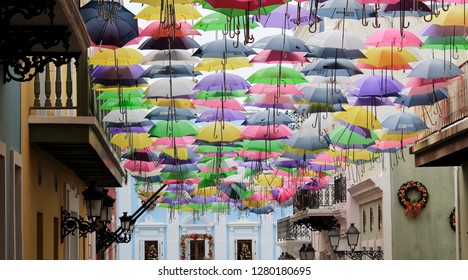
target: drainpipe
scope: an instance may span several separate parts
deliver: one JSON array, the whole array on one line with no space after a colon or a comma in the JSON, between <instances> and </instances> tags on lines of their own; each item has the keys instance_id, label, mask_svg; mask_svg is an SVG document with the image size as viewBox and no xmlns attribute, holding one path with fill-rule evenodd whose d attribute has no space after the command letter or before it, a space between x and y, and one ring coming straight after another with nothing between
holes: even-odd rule
<instances>
[{"instance_id":1,"label":"drainpipe","mask_svg":"<svg viewBox=\"0 0 468 280\"><path fill-rule=\"evenodd\" d=\"M455 192L454 190L455 200L455 214L456 222L455 220L456 240L456 259L459 260L461 259L461 237L460 216L459 214L460 210L460 206L459 183L459 167L455 165L454 170L454 184Z\"/></svg>"}]
</instances>

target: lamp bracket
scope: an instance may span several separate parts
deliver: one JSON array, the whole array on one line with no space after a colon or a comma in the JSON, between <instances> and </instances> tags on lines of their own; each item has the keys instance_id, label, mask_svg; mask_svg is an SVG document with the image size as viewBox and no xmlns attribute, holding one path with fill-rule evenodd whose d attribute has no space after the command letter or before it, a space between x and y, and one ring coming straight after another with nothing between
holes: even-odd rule
<instances>
[{"instance_id":1,"label":"lamp bracket","mask_svg":"<svg viewBox=\"0 0 468 280\"><path fill-rule=\"evenodd\" d=\"M366 256L373 260L383 260L383 251L379 250L362 251L358 250L354 250L352 251L335 251L335 253L338 257L342 258L342 257L346 256L353 260L362 260L362 256Z\"/></svg>"},{"instance_id":2,"label":"lamp bracket","mask_svg":"<svg viewBox=\"0 0 468 280\"><path fill-rule=\"evenodd\" d=\"M61 242L62 244L65 238L70 234L74 235L76 230L78 229L81 237L85 236L86 234L91 233L97 230L97 226L95 222L90 222L86 220L80 216L79 218L72 216L72 214L66 210L62 208L61 211Z\"/></svg>"}]
</instances>

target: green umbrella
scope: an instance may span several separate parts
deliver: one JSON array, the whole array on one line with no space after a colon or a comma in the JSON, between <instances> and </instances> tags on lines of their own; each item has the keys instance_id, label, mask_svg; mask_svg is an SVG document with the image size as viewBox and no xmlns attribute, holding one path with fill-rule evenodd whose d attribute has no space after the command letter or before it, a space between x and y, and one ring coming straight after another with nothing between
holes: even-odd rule
<instances>
[{"instance_id":1,"label":"green umbrella","mask_svg":"<svg viewBox=\"0 0 468 280\"><path fill-rule=\"evenodd\" d=\"M144 97L144 90L140 89L128 89L126 90L122 90L121 94L120 94L122 98L127 99L131 99L140 98ZM109 91L104 91L95 99L98 100L107 100L112 99L119 100L119 92L117 91L113 91L107 90Z\"/></svg>"},{"instance_id":2,"label":"green umbrella","mask_svg":"<svg viewBox=\"0 0 468 280\"><path fill-rule=\"evenodd\" d=\"M217 153L219 147L221 148L220 150L221 154L229 152L236 152L242 148L236 147L226 146L222 146L204 145L198 145L200 146L196 147L195 152L200 153Z\"/></svg>"},{"instance_id":3,"label":"green umbrella","mask_svg":"<svg viewBox=\"0 0 468 280\"><path fill-rule=\"evenodd\" d=\"M143 100L139 99L125 99L121 101L117 100L108 100L102 104L99 108L101 110L117 110L125 108L130 110L141 109L149 109L153 107L152 105L147 104L143 104Z\"/></svg>"},{"instance_id":4,"label":"green umbrella","mask_svg":"<svg viewBox=\"0 0 468 280\"><path fill-rule=\"evenodd\" d=\"M225 212L229 210L230 209L230 205L228 203L220 202L214 202L210 204L210 211L215 212Z\"/></svg>"},{"instance_id":5,"label":"green umbrella","mask_svg":"<svg viewBox=\"0 0 468 280\"><path fill-rule=\"evenodd\" d=\"M203 0L202 1L202 7L206 9L215 11L226 15L230 17L237 17L244 16L246 15L246 11L242 9L226 8L215 8L207 2ZM259 9L250 11L251 16L259 13L264 15L268 14L273 10L282 5L269 5L271 6L262 7Z\"/></svg>"},{"instance_id":6,"label":"green umbrella","mask_svg":"<svg viewBox=\"0 0 468 280\"><path fill-rule=\"evenodd\" d=\"M272 67L264 68L259 70L255 72L247 79L250 83L273 84L292 84L307 83L308 81L303 76L303 75L294 69L289 67L279 66L274 66Z\"/></svg>"},{"instance_id":7,"label":"green umbrella","mask_svg":"<svg viewBox=\"0 0 468 280\"><path fill-rule=\"evenodd\" d=\"M367 130L367 135L362 135L365 133L358 133L358 128L355 126L347 126L341 125L327 133L326 138L327 136L334 145L343 146L347 147L351 145L369 145L373 144L377 140L380 138L371 130Z\"/></svg>"},{"instance_id":8,"label":"green umbrella","mask_svg":"<svg viewBox=\"0 0 468 280\"><path fill-rule=\"evenodd\" d=\"M186 120L177 120L179 121L172 120L168 121L160 120L150 129L148 133L152 136L157 137L174 137L193 136L197 135L198 131L197 126L193 122Z\"/></svg>"},{"instance_id":9,"label":"green umbrella","mask_svg":"<svg viewBox=\"0 0 468 280\"><path fill-rule=\"evenodd\" d=\"M449 36L447 37L428 37L424 42L421 48L433 49L446 50L450 49L457 50L467 50L468 48L468 41L465 37L461 36Z\"/></svg>"},{"instance_id":10,"label":"green umbrella","mask_svg":"<svg viewBox=\"0 0 468 280\"><path fill-rule=\"evenodd\" d=\"M190 171L188 172L169 173L161 173L160 177L164 180L184 180L192 178L196 178L198 177L198 173L194 171Z\"/></svg>"},{"instance_id":11,"label":"green umbrella","mask_svg":"<svg viewBox=\"0 0 468 280\"><path fill-rule=\"evenodd\" d=\"M263 151L274 152L282 152L284 149L285 144L284 144L282 140L267 140L269 141L263 140L244 140L243 142L238 145L241 145L244 149L249 150Z\"/></svg>"},{"instance_id":12,"label":"green umbrella","mask_svg":"<svg viewBox=\"0 0 468 280\"><path fill-rule=\"evenodd\" d=\"M232 18L227 16L227 15L220 12L214 12L209 14L199 19L192 27L192 29L196 29L205 31L224 30L233 30L237 28L244 28L245 24L244 17L236 17ZM251 21L249 26L250 30L260 26L255 21ZM245 15L245 12L241 14L241 15ZM235 25L239 23L238 27Z\"/></svg>"},{"instance_id":13,"label":"green umbrella","mask_svg":"<svg viewBox=\"0 0 468 280\"><path fill-rule=\"evenodd\" d=\"M241 90L236 90L228 91L224 92L223 90L212 90L214 91L201 90L194 99L201 100L217 99L224 98L230 99L231 98L246 97L245 91Z\"/></svg>"}]
</instances>

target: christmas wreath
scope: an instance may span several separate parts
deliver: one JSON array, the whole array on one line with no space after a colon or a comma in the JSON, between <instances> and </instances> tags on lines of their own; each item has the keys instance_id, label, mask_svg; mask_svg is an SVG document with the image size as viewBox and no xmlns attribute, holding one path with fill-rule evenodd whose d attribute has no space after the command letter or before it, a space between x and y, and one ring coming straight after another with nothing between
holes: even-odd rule
<instances>
[{"instance_id":1,"label":"christmas wreath","mask_svg":"<svg viewBox=\"0 0 468 280\"><path fill-rule=\"evenodd\" d=\"M207 258L211 259L213 257L213 253L214 245L213 238L211 234L199 234L195 233L193 234L185 234L181 236L180 249L181 247L181 260L186 260L186 240L187 238L195 240L199 239L208 240L208 245L209 247L208 254Z\"/></svg>"},{"instance_id":2,"label":"christmas wreath","mask_svg":"<svg viewBox=\"0 0 468 280\"><path fill-rule=\"evenodd\" d=\"M449 216L449 224L452 230L455 231L456 229L456 220L455 211L455 207L454 207L451 212Z\"/></svg>"},{"instance_id":3,"label":"christmas wreath","mask_svg":"<svg viewBox=\"0 0 468 280\"><path fill-rule=\"evenodd\" d=\"M410 217L416 218L420 213L421 209L425 207L428 201L429 195L427 190L425 186L421 183L417 181L410 181L401 185L401 186L398 192L398 196L400 204L405 208L405 216Z\"/></svg>"}]
</instances>

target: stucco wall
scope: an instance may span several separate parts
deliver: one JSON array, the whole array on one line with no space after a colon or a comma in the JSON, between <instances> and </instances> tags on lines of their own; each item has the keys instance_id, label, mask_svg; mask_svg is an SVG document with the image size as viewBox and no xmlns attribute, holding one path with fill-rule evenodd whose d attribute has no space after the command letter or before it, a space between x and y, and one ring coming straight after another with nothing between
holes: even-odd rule
<instances>
[{"instance_id":1,"label":"stucco wall","mask_svg":"<svg viewBox=\"0 0 468 280\"><path fill-rule=\"evenodd\" d=\"M391 173L392 207L392 230L393 246L392 251L394 260L415 260L456 259L456 242L455 233L450 227L448 221L449 215L455 204L454 167L414 167L414 157L405 153L406 162L400 161ZM402 184L410 180L419 181L425 185L429 194L429 199L426 207L421 212L417 218L409 218L405 216L405 210L399 203L397 195L399 189Z\"/></svg>"},{"instance_id":2,"label":"stucco wall","mask_svg":"<svg viewBox=\"0 0 468 280\"><path fill-rule=\"evenodd\" d=\"M459 200L458 202L459 208L457 211L458 216L457 221L459 225L457 229L459 233L459 240L460 254L459 258L464 260L468 259L468 218L467 220L468 214L468 160L459 168L459 180L458 184Z\"/></svg>"}]
</instances>

